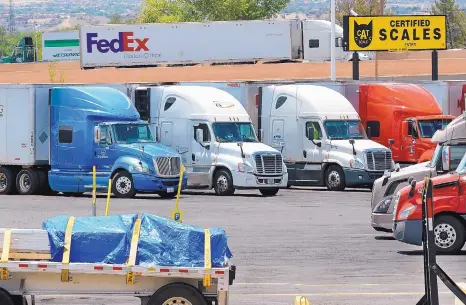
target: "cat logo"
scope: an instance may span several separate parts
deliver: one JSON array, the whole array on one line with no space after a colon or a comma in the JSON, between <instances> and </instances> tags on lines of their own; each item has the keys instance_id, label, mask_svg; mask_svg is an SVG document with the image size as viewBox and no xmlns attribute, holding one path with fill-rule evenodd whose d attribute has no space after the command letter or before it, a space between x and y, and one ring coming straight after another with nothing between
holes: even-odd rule
<instances>
[{"instance_id":1,"label":"cat logo","mask_svg":"<svg viewBox=\"0 0 466 305\"><path fill-rule=\"evenodd\" d=\"M358 24L356 20L354 20L354 39L356 44L361 48L365 48L369 46L371 44L372 40L372 35L373 31L372 26L372 20L367 24Z\"/></svg>"},{"instance_id":2,"label":"cat logo","mask_svg":"<svg viewBox=\"0 0 466 305\"><path fill-rule=\"evenodd\" d=\"M230 108L234 106L234 104L233 103L225 102L214 101L215 106L221 108Z\"/></svg>"}]
</instances>

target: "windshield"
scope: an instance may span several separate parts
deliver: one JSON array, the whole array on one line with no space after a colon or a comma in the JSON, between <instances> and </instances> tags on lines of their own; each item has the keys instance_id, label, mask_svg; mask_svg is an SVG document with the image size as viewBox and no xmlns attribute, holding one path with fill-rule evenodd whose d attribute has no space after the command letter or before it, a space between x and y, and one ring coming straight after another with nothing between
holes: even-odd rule
<instances>
[{"instance_id":1,"label":"windshield","mask_svg":"<svg viewBox=\"0 0 466 305\"><path fill-rule=\"evenodd\" d=\"M436 131L440 129L443 129L453 120L449 119L437 119L433 120L423 120L418 122L421 135L421 137L426 138L432 138L432 137Z\"/></svg>"},{"instance_id":2,"label":"windshield","mask_svg":"<svg viewBox=\"0 0 466 305\"><path fill-rule=\"evenodd\" d=\"M359 120L334 120L330 121L324 121L324 127L326 131L328 139L338 140L349 139L367 139L367 137L362 124Z\"/></svg>"},{"instance_id":3,"label":"windshield","mask_svg":"<svg viewBox=\"0 0 466 305\"><path fill-rule=\"evenodd\" d=\"M149 126L148 124L117 124L113 126L116 138L116 143L125 143L127 144L141 142L153 142L153 141Z\"/></svg>"},{"instance_id":4,"label":"windshield","mask_svg":"<svg viewBox=\"0 0 466 305\"><path fill-rule=\"evenodd\" d=\"M455 171L456 173L461 174L465 174L466 172L466 153L461 160L460 163Z\"/></svg>"},{"instance_id":5,"label":"windshield","mask_svg":"<svg viewBox=\"0 0 466 305\"><path fill-rule=\"evenodd\" d=\"M257 138L254 129L253 125L250 123L245 123L235 122L237 123L229 122L223 122L219 123L213 123L213 129L216 140L221 143L232 142L257 142Z\"/></svg>"}]
</instances>

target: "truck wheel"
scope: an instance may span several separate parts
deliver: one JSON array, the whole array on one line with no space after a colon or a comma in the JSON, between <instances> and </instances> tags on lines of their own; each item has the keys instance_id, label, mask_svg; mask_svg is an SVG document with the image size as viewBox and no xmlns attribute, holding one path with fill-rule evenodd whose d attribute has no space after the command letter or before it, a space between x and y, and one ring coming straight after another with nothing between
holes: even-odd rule
<instances>
[{"instance_id":1,"label":"truck wheel","mask_svg":"<svg viewBox=\"0 0 466 305\"><path fill-rule=\"evenodd\" d=\"M434 236L436 248L436 252L440 253L449 254L455 254L459 252L463 247L465 243L465 228L461 222L453 216L445 215L441 215L436 218L434 222Z\"/></svg>"},{"instance_id":2,"label":"truck wheel","mask_svg":"<svg viewBox=\"0 0 466 305\"><path fill-rule=\"evenodd\" d=\"M28 303L26 298L20 295L14 295L12 296L11 297L11 298L13 302L14 305L27 305ZM1 302L0 304L2 304Z\"/></svg>"},{"instance_id":3,"label":"truck wheel","mask_svg":"<svg viewBox=\"0 0 466 305\"><path fill-rule=\"evenodd\" d=\"M331 165L327 170L325 176L325 183L328 189L332 191L342 191L346 188L345 182L345 178L344 173L340 166L336 165Z\"/></svg>"},{"instance_id":4,"label":"truck wheel","mask_svg":"<svg viewBox=\"0 0 466 305\"><path fill-rule=\"evenodd\" d=\"M182 304L189 305L208 305L202 294L196 289L190 285L186 284L178 283L173 283L175 284L170 284L163 287L156 292L154 294L149 300L148 305L177 305Z\"/></svg>"},{"instance_id":5,"label":"truck wheel","mask_svg":"<svg viewBox=\"0 0 466 305\"><path fill-rule=\"evenodd\" d=\"M17 190L20 195L32 195L36 194L40 186L39 177L37 173L34 169L22 169L18 174L16 178L16 186Z\"/></svg>"},{"instance_id":6,"label":"truck wheel","mask_svg":"<svg viewBox=\"0 0 466 305\"><path fill-rule=\"evenodd\" d=\"M128 172L124 171L120 171L113 177L112 186L112 193L118 198L133 198L136 194L136 192L134 186L132 177Z\"/></svg>"},{"instance_id":7,"label":"truck wheel","mask_svg":"<svg viewBox=\"0 0 466 305\"><path fill-rule=\"evenodd\" d=\"M9 169L4 167L0 167L0 195L8 195L12 193L15 189L15 187L16 181L14 172Z\"/></svg>"},{"instance_id":8,"label":"truck wheel","mask_svg":"<svg viewBox=\"0 0 466 305\"><path fill-rule=\"evenodd\" d=\"M229 196L234 194L235 190L233 187L233 183L231 175L229 171L224 169L220 169L222 170L217 171L214 178L214 189L217 195L224 196Z\"/></svg>"},{"instance_id":9,"label":"truck wheel","mask_svg":"<svg viewBox=\"0 0 466 305\"><path fill-rule=\"evenodd\" d=\"M278 193L279 189L280 188L262 188L258 190L260 191L262 195L267 196L274 196Z\"/></svg>"},{"instance_id":10,"label":"truck wheel","mask_svg":"<svg viewBox=\"0 0 466 305\"><path fill-rule=\"evenodd\" d=\"M3 305L15 305L12 299L8 293L0 289L0 304Z\"/></svg>"}]
</instances>

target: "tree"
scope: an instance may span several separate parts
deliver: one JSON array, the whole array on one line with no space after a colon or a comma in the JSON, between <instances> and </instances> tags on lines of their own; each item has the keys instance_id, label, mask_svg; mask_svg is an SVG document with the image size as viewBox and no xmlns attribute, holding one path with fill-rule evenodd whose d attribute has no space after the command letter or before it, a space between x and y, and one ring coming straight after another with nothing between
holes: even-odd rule
<instances>
[{"instance_id":1,"label":"tree","mask_svg":"<svg viewBox=\"0 0 466 305\"><path fill-rule=\"evenodd\" d=\"M466 14L461 11L457 3L453 0L435 0L432 6L432 14L437 15L446 15L447 23L447 48L462 48L466 46Z\"/></svg>"},{"instance_id":2,"label":"tree","mask_svg":"<svg viewBox=\"0 0 466 305\"><path fill-rule=\"evenodd\" d=\"M340 26L343 26L343 16L350 15L350 11L352 10L358 14L358 15L365 16L379 15L380 5L380 0L336 0L336 19ZM385 0L383 3L383 14L388 15L392 13L386 6L387 1Z\"/></svg>"},{"instance_id":3,"label":"tree","mask_svg":"<svg viewBox=\"0 0 466 305\"><path fill-rule=\"evenodd\" d=\"M175 22L198 21L246 20L267 19L272 17L280 12L287 5L290 0L145 0L141 14L138 21L143 23L154 22Z\"/></svg>"},{"instance_id":4,"label":"tree","mask_svg":"<svg viewBox=\"0 0 466 305\"><path fill-rule=\"evenodd\" d=\"M115 15L112 15L108 23L109 24L121 24L125 23L125 22L121 15L117 14L113 14Z\"/></svg>"}]
</instances>

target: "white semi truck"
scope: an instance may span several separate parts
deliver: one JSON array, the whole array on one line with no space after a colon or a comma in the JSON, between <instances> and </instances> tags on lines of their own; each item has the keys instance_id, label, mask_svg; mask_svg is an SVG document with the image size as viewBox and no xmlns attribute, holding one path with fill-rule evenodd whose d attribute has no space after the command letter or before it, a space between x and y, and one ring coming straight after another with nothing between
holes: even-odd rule
<instances>
[{"instance_id":1,"label":"white semi truck","mask_svg":"<svg viewBox=\"0 0 466 305\"><path fill-rule=\"evenodd\" d=\"M207 86L149 86L130 85L128 92L143 120L149 121L152 127L153 134L157 135L157 141L164 145L175 149L182 157L182 162L186 166L188 178L188 188L201 188L214 189L218 195L232 195L236 189L258 189L265 196L275 196L280 188L285 188L288 183L288 173L280 151L259 142L250 116L238 100L230 94L222 90Z\"/></svg>"},{"instance_id":2,"label":"white semi truck","mask_svg":"<svg viewBox=\"0 0 466 305\"><path fill-rule=\"evenodd\" d=\"M322 20L253 20L248 21L187 22L166 24L160 23L132 25L85 25L80 27L80 40L81 68L154 66L164 64L230 63L240 62L301 60L308 61L330 61L330 47L334 45L336 53L336 60L350 60L352 53L344 52L342 46L343 28L336 26L336 41L331 41L331 27L330 22ZM360 60L370 59L369 53L360 52Z\"/></svg>"},{"instance_id":3,"label":"white semi truck","mask_svg":"<svg viewBox=\"0 0 466 305\"><path fill-rule=\"evenodd\" d=\"M243 103L259 133L260 141L282 152L288 172L288 185L306 186L311 185L325 186L331 190L344 190L347 186L356 187L364 187L371 186L375 179L381 177L386 170L392 170L395 166L389 149L367 138L358 114L349 101L341 94L335 90L326 87L314 85L299 85L295 84L283 85L252 83L240 83L215 82L210 83L179 83L180 86L212 86L230 93Z\"/></svg>"},{"instance_id":4,"label":"white semi truck","mask_svg":"<svg viewBox=\"0 0 466 305\"><path fill-rule=\"evenodd\" d=\"M431 160L429 161L403 168L395 172L388 172L382 177L376 180L373 187L371 201L372 218L371 225L376 231L391 232L393 227L393 216L395 201L395 194L404 187L408 186L410 177L420 182L426 175L433 177L445 174L456 169L460 162L466 152L466 112L449 123L445 129L436 131L431 141L438 144Z\"/></svg>"}]
</instances>

